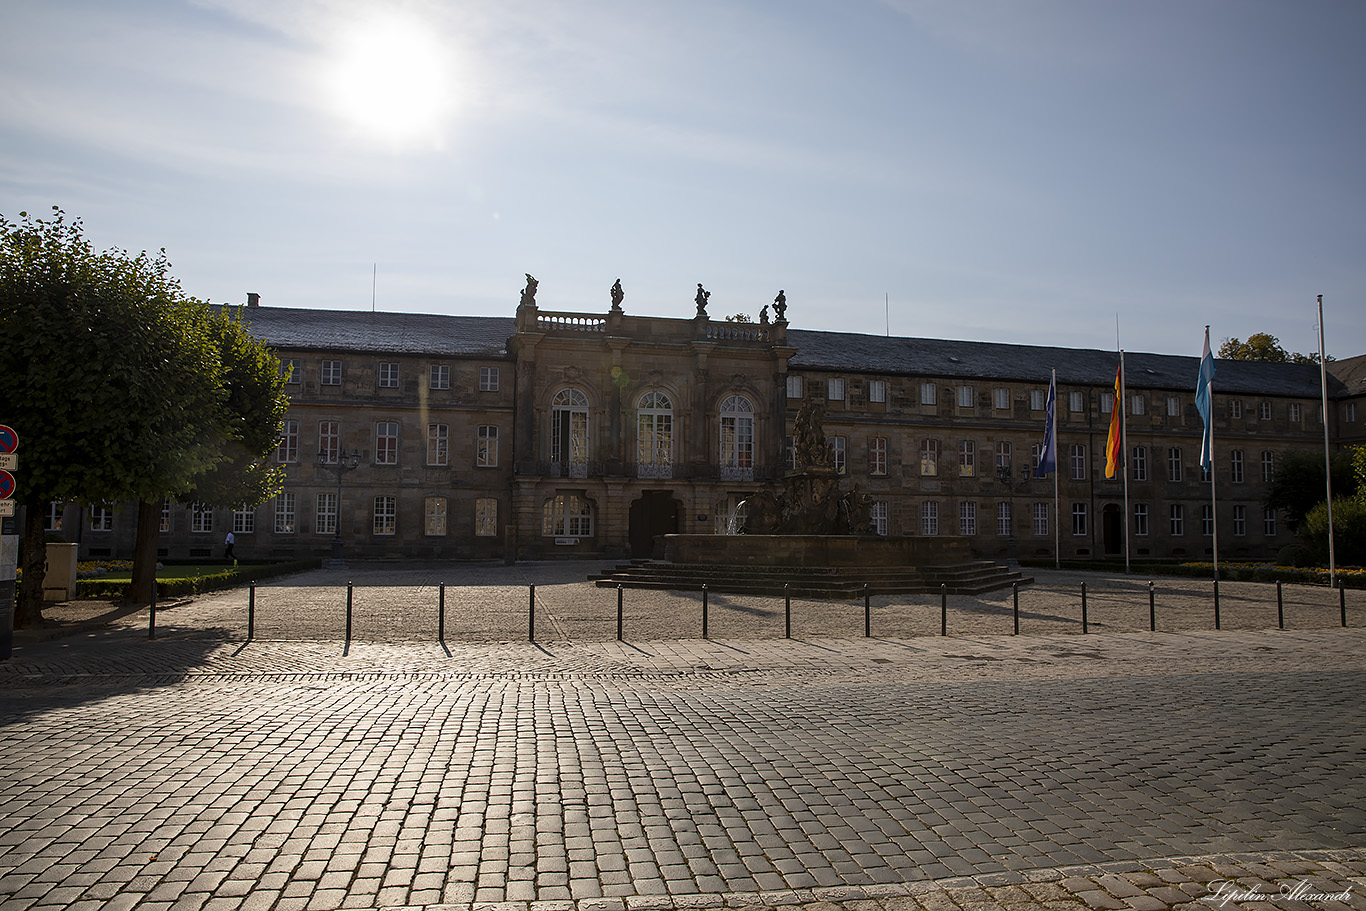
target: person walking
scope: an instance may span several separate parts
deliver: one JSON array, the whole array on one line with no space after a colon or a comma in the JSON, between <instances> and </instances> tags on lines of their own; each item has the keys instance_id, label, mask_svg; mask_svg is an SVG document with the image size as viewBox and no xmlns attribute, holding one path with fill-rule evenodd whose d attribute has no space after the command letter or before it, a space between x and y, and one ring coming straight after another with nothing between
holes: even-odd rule
<instances>
[{"instance_id":1,"label":"person walking","mask_svg":"<svg viewBox=\"0 0 1366 911\"><path fill-rule=\"evenodd\" d=\"M235 562L234 546L235 542L235 537L232 531L228 531L225 540L225 559Z\"/></svg>"}]
</instances>

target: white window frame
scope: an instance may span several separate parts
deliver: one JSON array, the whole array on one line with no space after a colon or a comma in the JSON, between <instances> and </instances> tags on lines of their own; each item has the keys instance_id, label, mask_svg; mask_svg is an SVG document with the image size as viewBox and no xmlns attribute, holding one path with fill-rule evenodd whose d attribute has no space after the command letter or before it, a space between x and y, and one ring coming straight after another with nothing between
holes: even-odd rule
<instances>
[{"instance_id":1,"label":"white window frame","mask_svg":"<svg viewBox=\"0 0 1366 911\"><path fill-rule=\"evenodd\" d=\"M485 392L495 392L499 391L500 385L500 369L495 366L484 366L480 368L480 391Z\"/></svg>"},{"instance_id":2,"label":"white window frame","mask_svg":"<svg viewBox=\"0 0 1366 911\"><path fill-rule=\"evenodd\" d=\"M868 386L868 399L870 403L885 403L887 400L887 383L883 380L870 380Z\"/></svg>"},{"instance_id":3,"label":"white window frame","mask_svg":"<svg viewBox=\"0 0 1366 911\"><path fill-rule=\"evenodd\" d=\"M431 537L442 537L447 535L448 499L442 496L433 495L424 497L424 535Z\"/></svg>"},{"instance_id":4,"label":"white window frame","mask_svg":"<svg viewBox=\"0 0 1366 911\"><path fill-rule=\"evenodd\" d=\"M325 386L338 386L342 385L343 372L343 362L339 360L324 360L321 362L320 375L320 385Z\"/></svg>"},{"instance_id":5,"label":"white window frame","mask_svg":"<svg viewBox=\"0 0 1366 911\"><path fill-rule=\"evenodd\" d=\"M1085 480L1087 471L1087 448L1085 444L1071 444L1070 449L1070 480Z\"/></svg>"},{"instance_id":6,"label":"white window frame","mask_svg":"<svg viewBox=\"0 0 1366 911\"><path fill-rule=\"evenodd\" d=\"M753 480L755 436L754 404L745 396L737 393L729 395L722 401L719 416L719 463L722 480Z\"/></svg>"},{"instance_id":7,"label":"white window frame","mask_svg":"<svg viewBox=\"0 0 1366 911\"><path fill-rule=\"evenodd\" d=\"M870 520L876 534L884 536L888 534L888 515L889 509L887 501L874 501L870 507Z\"/></svg>"},{"instance_id":8,"label":"white window frame","mask_svg":"<svg viewBox=\"0 0 1366 911\"><path fill-rule=\"evenodd\" d=\"M1076 414L1085 413L1085 394L1076 390L1069 393L1069 412Z\"/></svg>"},{"instance_id":9,"label":"white window frame","mask_svg":"<svg viewBox=\"0 0 1366 911\"><path fill-rule=\"evenodd\" d=\"M1171 504L1169 511L1169 532L1172 537L1179 537L1184 536L1184 506L1181 504Z\"/></svg>"},{"instance_id":10,"label":"white window frame","mask_svg":"<svg viewBox=\"0 0 1366 911\"><path fill-rule=\"evenodd\" d=\"M1088 504L1081 502L1074 502L1072 505L1072 535L1075 537L1083 537L1087 536L1089 532L1088 525Z\"/></svg>"},{"instance_id":11,"label":"white window frame","mask_svg":"<svg viewBox=\"0 0 1366 911\"><path fill-rule=\"evenodd\" d=\"M1347 402L1344 406L1344 423L1355 423L1357 419L1355 402Z\"/></svg>"},{"instance_id":12,"label":"white window frame","mask_svg":"<svg viewBox=\"0 0 1366 911\"><path fill-rule=\"evenodd\" d=\"M1132 480L1137 481L1144 482L1148 480L1147 458L1147 447L1143 446L1133 447L1130 468L1132 475Z\"/></svg>"},{"instance_id":13,"label":"white window frame","mask_svg":"<svg viewBox=\"0 0 1366 911\"><path fill-rule=\"evenodd\" d=\"M1036 389L1031 389L1029 398L1031 411L1044 411L1046 408L1046 390Z\"/></svg>"},{"instance_id":14,"label":"white window frame","mask_svg":"<svg viewBox=\"0 0 1366 911\"><path fill-rule=\"evenodd\" d=\"M400 384L399 381L399 362L379 362L378 367L378 386L381 388L398 388Z\"/></svg>"},{"instance_id":15,"label":"white window frame","mask_svg":"<svg viewBox=\"0 0 1366 911\"><path fill-rule=\"evenodd\" d=\"M1166 412L1168 417L1179 417L1181 413L1181 406L1179 396L1169 395L1166 400Z\"/></svg>"},{"instance_id":16,"label":"white window frame","mask_svg":"<svg viewBox=\"0 0 1366 911\"><path fill-rule=\"evenodd\" d=\"M1271 402L1268 400L1264 400L1259 403L1259 413L1258 415L1260 420L1271 420L1273 415Z\"/></svg>"},{"instance_id":17,"label":"white window frame","mask_svg":"<svg viewBox=\"0 0 1366 911\"><path fill-rule=\"evenodd\" d=\"M476 467L485 468L496 468L499 463L499 429L497 425L479 425L476 430Z\"/></svg>"},{"instance_id":18,"label":"white window frame","mask_svg":"<svg viewBox=\"0 0 1366 911\"><path fill-rule=\"evenodd\" d=\"M280 360L280 376L283 377L286 385L296 385L301 383L302 379L302 368L300 360L296 358L288 358Z\"/></svg>"},{"instance_id":19,"label":"white window frame","mask_svg":"<svg viewBox=\"0 0 1366 911\"><path fill-rule=\"evenodd\" d=\"M923 405L928 405L932 406L937 405L937 386L933 383L926 382L921 384L920 391L920 403Z\"/></svg>"},{"instance_id":20,"label":"white window frame","mask_svg":"<svg viewBox=\"0 0 1366 911\"><path fill-rule=\"evenodd\" d=\"M1240 484L1244 483L1244 452L1240 449L1235 449L1230 452L1230 477L1231 483Z\"/></svg>"},{"instance_id":21,"label":"white window frame","mask_svg":"<svg viewBox=\"0 0 1366 911\"><path fill-rule=\"evenodd\" d=\"M450 369L449 365L441 364L431 364L429 372L429 389L436 390L448 390L450 387Z\"/></svg>"},{"instance_id":22,"label":"white window frame","mask_svg":"<svg viewBox=\"0 0 1366 911\"><path fill-rule=\"evenodd\" d=\"M1291 402L1288 407L1288 419L1290 423L1300 423L1302 419L1302 408L1300 403Z\"/></svg>"},{"instance_id":23,"label":"white window frame","mask_svg":"<svg viewBox=\"0 0 1366 911\"><path fill-rule=\"evenodd\" d=\"M1263 507L1263 520L1264 518L1263 532L1266 537L1275 537L1277 533L1277 510L1274 508Z\"/></svg>"},{"instance_id":24,"label":"white window frame","mask_svg":"<svg viewBox=\"0 0 1366 911\"><path fill-rule=\"evenodd\" d=\"M449 426L443 423L428 423L427 432L426 463L429 466L449 466Z\"/></svg>"},{"instance_id":25,"label":"white window frame","mask_svg":"<svg viewBox=\"0 0 1366 911\"><path fill-rule=\"evenodd\" d=\"M1275 456L1273 451L1262 451L1261 455L1262 473L1262 479L1264 483L1270 483L1274 480L1275 472Z\"/></svg>"},{"instance_id":26,"label":"white window frame","mask_svg":"<svg viewBox=\"0 0 1366 911\"><path fill-rule=\"evenodd\" d=\"M1233 536L1238 537L1246 536L1247 532L1246 511L1246 506L1239 504L1235 504L1232 509Z\"/></svg>"},{"instance_id":27,"label":"white window frame","mask_svg":"<svg viewBox=\"0 0 1366 911\"><path fill-rule=\"evenodd\" d=\"M994 406L996 410L1006 411L1010 410L1011 401L1010 400L1010 392L1009 388L999 387L994 390Z\"/></svg>"},{"instance_id":28,"label":"white window frame","mask_svg":"<svg viewBox=\"0 0 1366 911\"><path fill-rule=\"evenodd\" d=\"M231 527L234 534L254 534L255 507L238 507L233 510Z\"/></svg>"},{"instance_id":29,"label":"white window frame","mask_svg":"<svg viewBox=\"0 0 1366 911\"><path fill-rule=\"evenodd\" d=\"M1234 420L1242 418L1242 401L1236 398L1229 401L1229 417Z\"/></svg>"},{"instance_id":30,"label":"white window frame","mask_svg":"<svg viewBox=\"0 0 1366 911\"><path fill-rule=\"evenodd\" d=\"M842 378L828 378L827 383L827 401L843 401L845 398L845 380Z\"/></svg>"},{"instance_id":31,"label":"white window frame","mask_svg":"<svg viewBox=\"0 0 1366 911\"><path fill-rule=\"evenodd\" d=\"M920 450L920 477L937 477L939 473L939 457L940 451L939 440L932 438L927 438L921 441Z\"/></svg>"},{"instance_id":32,"label":"white window frame","mask_svg":"<svg viewBox=\"0 0 1366 911\"><path fill-rule=\"evenodd\" d=\"M1100 414L1113 414L1114 406L1115 397L1114 393L1107 392L1101 394L1100 401Z\"/></svg>"},{"instance_id":33,"label":"white window frame","mask_svg":"<svg viewBox=\"0 0 1366 911\"><path fill-rule=\"evenodd\" d=\"M921 534L925 536L936 536L939 532L939 503L935 501L926 501L921 504Z\"/></svg>"},{"instance_id":34,"label":"white window frame","mask_svg":"<svg viewBox=\"0 0 1366 911\"><path fill-rule=\"evenodd\" d=\"M829 440L831 459L831 464L838 474L843 475L847 473L847 437L840 435L832 435Z\"/></svg>"},{"instance_id":35,"label":"white window frame","mask_svg":"<svg viewBox=\"0 0 1366 911\"><path fill-rule=\"evenodd\" d=\"M190 508L190 532L196 534L205 534L212 533L214 529L214 508L198 503L191 503Z\"/></svg>"},{"instance_id":36,"label":"white window frame","mask_svg":"<svg viewBox=\"0 0 1366 911\"><path fill-rule=\"evenodd\" d=\"M578 493L560 493L543 501L542 520L542 536L565 537L592 537L594 533L593 510L587 498Z\"/></svg>"},{"instance_id":37,"label":"white window frame","mask_svg":"<svg viewBox=\"0 0 1366 911\"><path fill-rule=\"evenodd\" d=\"M281 492L273 499L273 529L275 534L282 534L293 535L297 530L297 501L296 494L289 492Z\"/></svg>"},{"instance_id":38,"label":"white window frame","mask_svg":"<svg viewBox=\"0 0 1366 911\"><path fill-rule=\"evenodd\" d=\"M664 392L657 390L647 390L637 401L637 449L636 454L637 476L647 478L672 478L674 458L674 416L671 398Z\"/></svg>"},{"instance_id":39,"label":"white window frame","mask_svg":"<svg viewBox=\"0 0 1366 911\"><path fill-rule=\"evenodd\" d=\"M969 385L959 385L957 388L957 407L962 408L970 409L975 407L975 388Z\"/></svg>"},{"instance_id":40,"label":"white window frame","mask_svg":"<svg viewBox=\"0 0 1366 911\"><path fill-rule=\"evenodd\" d=\"M372 533L377 536L396 536L396 525L397 497L392 495L378 495L373 498L372 515Z\"/></svg>"},{"instance_id":41,"label":"white window frame","mask_svg":"<svg viewBox=\"0 0 1366 911\"><path fill-rule=\"evenodd\" d=\"M788 375L786 379L786 399L802 399L804 392L804 379L800 376L792 375Z\"/></svg>"},{"instance_id":42,"label":"white window frame","mask_svg":"<svg viewBox=\"0 0 1366 911\"><path fill-rule=\"evenodd\" d=\"M886 476L888 472L888 438L879 436L869 438L869 475L874 476Z\"/></svg>"},{"instance_id":43,"label":"white window frame","mask_svg":"<svg viewBox=\"0 0 1366 911\"><path fill-rule=\"evenodd\" d=\"M967 536L977 535L977 503L973 501L960 501L959 520L960 535Z\"/></svg>"},{"instance_id":44,"label":"white window frame","mask_svg":"<svg viewBox=\"0 0 1366 911\"><path fill-rule=\"evenodd\" d=\"M997 504L996 514L997 524L997 536L1004 537L1009 537L1012 533L1012 524L1013 520L1012 509L1012 505L1010 501L999 501Z\"/></svg>"},{"instance_id":45,"label":"white window frame","mask_svg":"<svg viewBox=\"0 0 1366 911\"><path fill-rule=\"evenodd\" d=\"M1144 503L1137 503L1133 505L1133 515L1134 533L1136 537L1147 537L1149 534L1149 512L1148 505Z\"/></svg>"},{"instance_id":46,"label":"white window frame","mask_svg":"<svg viewBox=\"0 0 1366 911\"><path fill-rule=\"evenodd\" d=\"M474 534L478 537L497 537L498 499L490 497L475 498L474 509Z\"/></svg>"},{"instance_id":47,"label":"white window frame","mask_svg":"<svg viewBox=\"0 0 1366 911\"><path fill-rule=\"evenodd\" d=\"M551 422L550 459L554 465L567 465L569 477L586 477L590 420L587 396L583 391L575 387L564 387L556 392L552 400Z\"/></svg>"},{"instance_id":48,"label":"white window frame","mask_svg":"<svg viewBox=\"0 0 1366 911\"><path fill-rule=\"evenodd\" d=\"M1176 483L1182 482L1184 478L1184 469L1182 451L1180 447L1168 447L1168 478L1169 482Z\"/></svg>"},{"instance_id":49,"label":"white window frame","mask_svg":"<svg viewBox=\"0 0 1366 911\"><path fill-rule=\"evenodd\" d=\"M113 510L105 506L92 506L89 510L89 527L92 532L113 532Z\"/></svg>"},{"instance_id":50,"label":"white window frame","mask_svg":"<svg viewBox=\"0 0 1366 911\"><path fill-rule=\"evenodd\" d=\"M375 449L374 464L379 465L397 465L399 448L399 423L395 421L377 421L375 427Z\"/></svg>"},{"instance_id":51,"label":"white window frame","mask_svg":"<svg viewBox=\"0 0 1366 911\"><path fill-rule=\"evenodd\" d=\"M1211 504L1203 504L1201 512L1202 536L1207 537L1212 537L1214 533L1214 512Z\"/></svg>"},{"instance_id":52,"label":"white window frame","mask_svg":"<svg viewBox=\"0 0 1366 911\"><path fill-rule=\"evenodd\" d=\"M1146 401L1144 395L1132 395L1129 414L1135 416L1143 416L1146 412Z\"/></svg>"},{"instance_id":53,"label":"white window frame","mask_svg":"<svg viewBox=\"0 0 1366 911\"><path fill-rule=\"evenodd\" d=\"M1033 533L1035 536L1046 537L1049 533L1049 504L1046 502L1036 502L1032 504L1032 521Z\"/></svg>"},{"instance_id":54,"label":"white window frame","mask_svg":"<svg viewBox=\"0 0 1366 911\"><path fill-rule=\"evenodd\" d=\"M337 494L333 492L326 492L316 494L315 505L314 528L315 534L333 536L337 533L338 511L338 505Z\"/></svg>"},{"instance_id":55,"label":"white window frame","mask_svg":"<svg viewBox=\"0 0 1366 911\"><path fill-rule=\"evenodd\" d=\"M329 464L336 464L340 457L340 421L320 421L319 426L319 452L322 456L324 461Z\"/></svg>"},{"instance_id":56,"label":"white window frame","mask_svg":"<svg viewBox=\"0 0 1366 911\"><path fill-rule=\"evenodd\" d=\"M276 457L277 462L284 464L298 463L299 454L299 421L287 419L283 421L281 439L277 448Z\"/></svg>"},{"instance_id":57,"label":"white window frame","mask_svg":"<svg viewBox=\"0 0 1366 911\"><path fill-rule=\"evenodd\" d=\"M976 458L975 441L969 440L960 440L958 445L959 453L959 477L976 477Z\"/></svg>"},{"instance_id":58,"label":"white window frame","mask_svg":"<svg viewBox=\"0 0 1366 911\"><path fill-rule=\"evenodd\" d=\"M995 465L998 475L1003 467L1008 472L1012 470L1013 460L1013 446L1011 442L1007 441L997 441L995 449Z\"/></svg>"}]
</instances>

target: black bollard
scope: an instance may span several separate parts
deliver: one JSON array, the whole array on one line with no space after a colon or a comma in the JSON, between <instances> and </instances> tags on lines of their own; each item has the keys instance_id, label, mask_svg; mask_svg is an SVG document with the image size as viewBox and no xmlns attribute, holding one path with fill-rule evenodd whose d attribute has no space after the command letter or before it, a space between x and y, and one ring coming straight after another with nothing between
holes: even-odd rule
<instances>
[{"instance_id":1,"label":"black bollard","mask_svg":"<svg viewBox=\"0 0 1366 911\"><path fill-rule=\"evenodd\" d=\"M1214 612L1215 630L1221 629L1220 605L1219 594L1219 582L1216 578L1213 583L1214 601Z\"/></svg>"},{"instance_id":2,"label":"black bollard","mask_svg":"<svg viewBox=\"0 0 1366 911\"><path fill-rule=\"evenodd\" d=\"M1343 628L1347 628L1347 617L1345 599L1345 589L1339 581L1339 589L1340 622Z\"/></svg>"},{"instance_id":3,"label":"black bollard","mask_svg":"<svg viewBox=\"0 0 1366 911\"><path fill-rule=\"evenodd\" d=\"M438 642L444 642L445 603L445 587L444 582L439 584L438 626Z\"/></svg>"},{"instance_id":4,"label":"black bollard","mask_svg":"<svg viewBox=\"0 0 1366 911\"><path fill-rule=\"evenodd\" d=\"M1019 605L1019 582L1012 582L1013 605L1014 635L1018 635L1020 626Z\"/></svg>"},{"instance_id":5,"label":"black bollard","mask_svg":"<svg viewBox=\"0 0 1366 911\"><path fill-rule=\"evenodd\" d=\"M347 590L346 613L346 622L345 641L349 643L352 637L353 594L353 582L348 582Z\"/></svg>"},{"instance_id":6,"label":"black bollard","mask_svg":"<svg viewBox=\"0 0 1366 911\"><path fill-rule=\"evenodd\" d=\"M528 642L535 642L535 585L531 584L529 588L529 611Z\"/></svg>"},{"instance_id":7,"label":"black bollard","mask_svg":"<svg viewBox=\"0 0 1366 911\"><path fill-rule=\"evenodd\" d=\"M157 594L155 580L152 587L149 615L149 628L148 639L155 639L156 612Z\"/></svg>"},{"instance_id":8,"label":"black bollard","mask_svg":"<svg viewBox=\"0 0 1366 911\"><path fill-rule=\"evenodd\" d=\"M250 583L249 590L248 617L248 623L247 638L250 640L254 638L254 619L255 605L256 583L254 580Z\"/></svg>"},{"instance_id":9,"label":"black bollard","mask_svg":"<svg viewBox=\"0 0 1366 911\"><path fill-rule=\"evenodd\" d=\"M1087 595L1086 588L1086 583L1082 581L1081 587L1082 630L1083 634L1088 633Z\"/></svg>"},{"instance_id":10,"label":"black bollard","mask_svg":"<svg viewBox=\"0 0 1366 911\"><path fill-rule=\"evenodd\" d=\"M709 639L708 626L708 588L705 582L702 586L702 639Z\"/></svg>"},{"instance_id":11,"label":"black bollard","mask_svg":"<svg viewBox=\"0 0 1366 911\"><path fill-rule=\"evenodd\" d=\"M791 604L790 587L789 583L784 583L785 605L785 638L791 639Z\"/></svg>"},{"instance_id":12,"label":"black bollard","mask_svg":"<svg viewBox=\"0 0 1366 911\"><path fill-rule=\"evenodd\" d=\"M1155 631L1156 627L1155 608L1155 599L1154 582L1150 581L1148 585L1150 616L1150 631Z\"/></svg>"},{"instance_id":13,"label":"black bollard","mask_svg":"<svg viewBox=\"0 0 1366 911\"><path fill-rule=\"evenodd\" d=\"M941 583L941 636L947 636L947 587L946 583Z\"/></svg>"},{"instance_id":14,"label":"black bollard","mask_svg":"<svg viewBox=\"0 0 1366 911\"><path fill-rule=\"evenodd\" d=\"M619 583L617 587L617 640L622 642L623 638L624 615L623 596L624 589L623 585Z\"/></svg>"},{"instance_id":15,"label":"black bollard","mask_svg":"<svg viewBox=\"0 0 1366 911\"><path fill-rule=\"evenodd\" d=\"M865 638L871 637L871 611L869 585L866 582L863 588L865 615Z\"/></svg>"},{"instance_id":16,"label":"black bollard","mask_svg":"<svg viewBox=\"0 0 1366 911\"><path fill-rule=\"evenodd\" d=\"M1276 584L1277 596L1278 620L1278 628L1284 630L1284 617L1283 600L1282 581L1278 579Z\"/></svg>"}]
</instances>

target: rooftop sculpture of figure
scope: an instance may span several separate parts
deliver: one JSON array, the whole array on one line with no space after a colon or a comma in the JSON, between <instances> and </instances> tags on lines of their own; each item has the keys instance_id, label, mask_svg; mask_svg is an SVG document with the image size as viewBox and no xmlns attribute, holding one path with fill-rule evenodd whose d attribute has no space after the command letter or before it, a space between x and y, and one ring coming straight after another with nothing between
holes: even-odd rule
<instances>
[{"instance_id":1,"label":"rooftop sculpture of figure","mask_svg":"<svg viewBox=\"0 0 1366 911\"><path fill-rule=\"evenodd\" d=\"M761 310L759 324L768 324L769 320L768 305L764 305Z\"/></svg>"},{"instance_id":2,"label":"rooftop sculpture of figure","mask_svg":"<svg viewBox=\"0 0 1366 911\"><path fill-rule=\"evenodd\" d=\"M622 288L620 279L617 278L611 289L612 311L621 311L621 303L624 298L624 293Z\"/></svg>"},{"instance_id":3,"label":"rooftop sculpture of figure","mask_svg":"<svg viewBox=\"0 0 1366 911\"><path fill-rule=\"evenodd\" d=\"M787 307L786 299L784 291L780 290L774 301L776 315L776 319L780 321L785 321L785 314Z\"/></svg>"},{"instance_id":4,"label":"rooftop sculpture of figure","mask_svg":"<svg viewBox=\"0 0 1366 911\"><path fill-rule=\"evenodd\" d=\"M521 300L519 306L534 308L536 307L535 297L539 283L531 274L525 273L527 283L521 294Z\"/></svg>"},{"instance_id":5,"label":"rooftop sculpture of figure","mask_svg":"<svg viewBox=\"0 0 1366 911\"><path fill-rule=\"evenodd\" d=\"M710 292L706 291L701 283L698 283L698 288L695 300L697 304L697 316L706 316L706 307L710 296Z\"/></svg>"}]
</instances>

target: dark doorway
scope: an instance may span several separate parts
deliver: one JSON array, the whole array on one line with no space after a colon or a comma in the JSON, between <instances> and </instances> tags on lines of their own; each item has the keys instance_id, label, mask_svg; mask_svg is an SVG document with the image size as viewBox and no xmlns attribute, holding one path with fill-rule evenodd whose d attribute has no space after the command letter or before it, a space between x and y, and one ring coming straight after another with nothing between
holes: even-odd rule
<instances>
[{"instance_id":1,"label":"dark doorway","mask_svg":"<svg viewBox=\"0 0 1366 911\"><path fill-rule=\"evenodd\" d=\"M631 504L629 519L629 541L632 558L648 558L653 554L654 536L679 533L679 508L670 491L644 491L639 499Z\"/></svg>"},{"instance_id":2,"label":"dark doorway","mask_svg":"<svg viewBox=\"0 0 1366 911\"><path fill-rule=\"evenodd\" d=\"M1122 509L1118 504L1108 504L1102 510L1103 545L1105 554L1120 554L1123 549L1123 531L1124 527Z\"/></svg>"}]
</instances>

